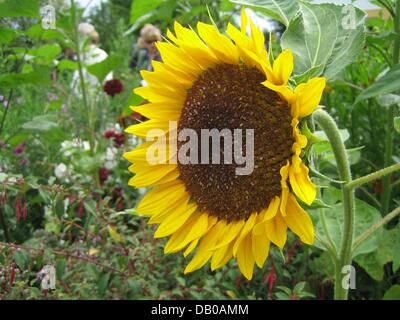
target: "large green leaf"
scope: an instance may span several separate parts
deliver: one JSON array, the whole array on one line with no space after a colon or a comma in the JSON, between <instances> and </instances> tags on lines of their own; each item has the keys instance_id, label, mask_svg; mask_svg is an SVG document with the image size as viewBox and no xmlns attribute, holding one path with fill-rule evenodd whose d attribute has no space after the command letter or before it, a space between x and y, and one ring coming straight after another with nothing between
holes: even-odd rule
<instances>
[{"instance_id":1,"label":"large green leaf","mask_svg":"<svg viewBox=\"0 0 400 320\"><path fill-rule=\"evenodd\" d=\"M385 293L384 295L383 300L400 300L400 285L396 284L396 285L391 286Z\"/></svg>"},{"instance_id":2,"label":"large green leaf","mask_svg":"<svg viewBox=\"0 0 400 320\"><path fill-rule=\"evenodd\" d=\"M328 231L337 250L339 250L341 245L343 220L343 204L340 202L341 198L341 190L331 187L324 190L323 198L324 202L332 206L332 208L324 210L326 223ZM378 210L361 200L357 199L355 201L355 225L354 232L356 238L373 224L380 220L380 214ZM353 252L353 257L371 252L377 249L379 244L379 238L383 230L379 229L361 245ZM316 228L319 234L325 234L321 221L318 221ZM321 243L317 242L314 244L321 249L325 249Z\"/></svg>"},{"instance_id":3,"label":"large green leaf","mask_svg":"<svg viewBox=\"0 0 400 320\"><path fill-rule=\"evenodd\" d=\"M383 95L395 92L400 90L400 65L397 65L391 69L374 83L366 89L356 98L355 103L359 102L366 99Z\"/></svg>"},{"instance_id":4,"label":"large green leaf","mask_svg":"<svg viewBox=\"0 0 400 320\"><path fill-rule=\"evenodd\" d=\"M88 72L93 75L96 76L100 83L102 83L107 74L117 67L121 62L122 60L119 56L115 55L110 55L104 60L98 63L91 65L87 67Z\"/></svg>"},{"instance_id":5,"label":"large green leaf","mask_svg":"<svg viewBox=\"0 0 400 320\"><path fill-rule=\"evenodd\" d=\"M398 248L394 247L395 239L397 235L398 231L397 229L385 230L380 229L380 235L378 235L378 250L364 254L355 257L355 261L373 278L378 281L382 281L384 274L384 265L389 262L393 260L394 253Z\"/></svg>"},{"instance_id":6,"label":"large green leaf","mask_svg":"<svg viewBox=\"0 0 400 320\"><path fill-rule=\"evenodd\" d=\"M38 1L36 0L0 0L0 17L26 17L39 18L40 16Z\"/></svg>"},{"instance_id":7,"label":"large green leaf","mask_svg":"<svg viewBox=\"0 0 400 320\"><path fill-rule=\"evenodd\" d=\"M22 126L23 129L35 131L47 131L58 126L57 123L55 123L51 117L47 116L37 116L32 119L32 120L25 123Z\"/></svg>"},{"instance_id":8,"label":"large green leaf","mask_svg":"<svg viewBox=\"0 0 400 320\"><path fill-rule=\"evenodd\" d=\"M131 10L130 15L130 22L133 23L142 16L157 8L160 4L164 2L166 0L151 0L153 1L145 0L132 0Z\"/></svg>"},{"instance_id":9,"label":"large green leaf","mask_svg":"<svg viewBox=\"0 0 400 320\"><path fill-rule=\"evenodd\" d=\"M290 21L287 30L283 33L281 44L284 49L290 48L293 52L295 57L295 75L301 75L311 69L319 68L319 74L323 74L329 79L335 78L341 70L353 61L362 48L365 40L364 31L365 12L359 9L351 6L342 6L331 4L313 4L305 2L299 2L300 6L300 10ZM346 8L353 8L352 25L349 25L345 20L344 10L350 10Z\"/></svg>"},{"instance_id":10,"label":"large green leaf","mask_svg":"<svg viewBox=\"0 0 400 320\"><path fill-rule=\"evenodd\" d=\"M297 0L231 0L231 2L243 5L265 14L282 23L287 26L289 22L299 9L299 5Z\"/></svg>"},{"instance_id":11,"label":"large green leaf","mask_svg":"<svg viewBox=\"0 0 400 320\"><path fill-rule=\"evenodd\" d=\"M40 67L30 72L24 73L9 73L0 75L0 86L11 87L19 85L28 84L48 84L50 81L50 75L51 69L47 67Z\"/></svg>"},{"instance_id":12,"label":"large green leaf","mask_svg":"<svg viewBox=\"0 0 400 320\"><path fill-rule=\"evenodd\" d=\"M17 34L16 30L5 28L0 28L0 45L6 45L10 43L16 38Z\"/></svg>"}]
</instances>

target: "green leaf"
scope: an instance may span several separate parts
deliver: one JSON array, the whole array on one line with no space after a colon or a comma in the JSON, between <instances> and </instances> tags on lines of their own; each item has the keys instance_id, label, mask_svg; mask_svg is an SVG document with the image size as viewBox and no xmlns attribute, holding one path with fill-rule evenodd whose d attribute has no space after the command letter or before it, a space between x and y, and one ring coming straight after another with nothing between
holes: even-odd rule
<instances>
[{"instance_id":1,"label":"green leaf","mask_svg":"<svg viewBox=\"0 0 400 320\"><path fill-rule=\"evenodd\" d=\"M51 69L47 67L40 67L30 72L24 73L9 73L0 75L0 86L11 87L28 84L49 84L51 79L50 76Z\"/></svg>"},{"instance_id":2,"label":"green leaf","mask_svg":"<svg viewBox=\"0 0 400 320\"><path fill-rule=\"evenodd\" d=\"M150 11L151 11L157 8L160 4L164 2L166 0L154 0L150 1L146 0L133 0L132 2L130 14L130 22L133 23L142 16Z\"/></svg>"},{"instance_id":3,"label":"green leaf","mask_svg":"<svg viewBox=\"0 0 400 320\"><path fill-rule=\"evenodd\" d=\"M280 1L272 0L231 0L231 2L249 7L253 9L269 16L272 18L281 22L287 26L289 22L299 9L299 5L297 1L289 0L278 0Z\"/></svg>"},{"instance_id":4,"label":"green leaf","mask_svg":"<svg viewBox=\"0 0 400 320\"><path fill-rule=\"evenodd\" d=\"M23 17L40 18L39 5L37 0L2 0L0 3L0 18L5 17Z\"/></svg>"},{"instance_id":5,"label":"green leaf","mask_svg":"<svg viewBox=\"0 0 400 320\"><path fill-rule=\"evenodd\" d=\"M16 30L4 28L0 28L0 44L3 45L7 45L9 44L16 38L17 34Z\"/></svg>"},{"instance_id":6,"label":"green leaf","mask_svg":"<svg viewBox=\"0 0 400 320\"><path fill-rule=\"evenodd\" d=\"M396 285L391 286L385 293L384 295L383 300L400 300L400 285L396 284Z\"/></svg>"},{"instance_id":7,"label":"green leaf","mask_svg":"<svg viewBox=\"0 0 400 320\"><path fill-rule=\"evenodd\" d=\"M309 70L321 66L321 71L328 80L335 78L341 70L351 63L362 48L364 43L364 25L365 13L360 9L350 6L342 6L331 4L314 4L306 2L300 2L300 10L290 21L287 29L284 33L281 40L281 45L284 50L289 48L293 51L295 59L295 75L300 75L305 73ZM346 8L352 8L354 14L353 25L347 25L343 19L347 16L343 12Z\"/></svg>"},{"instance_id":8,"label":"green leaf","mask_svg":"<svg viewBox=\"0 0 400 320\"><path fill-rule=\"evenodd\" d=\"M104 296L105 293L108 286L108 284L110 277L110 273L101 273L99 277L97 282L97 286L98 292L100 296Z\"/></svg>"},{"instance_id":9,"label":"green leaf","mask_svg":"<svg viewBox=\"0 0 400 320\"><path fill-rule=\"evenodd\" d=\"M400 65L397 65L392 68L385 74L382 76L374 83L366 89L362 91L360 95L355 99L355 104L363 100L383 95L395 92L400 90Z\"/></svg>"},{"instance_id":10,"label":"green leaf","mask_svg":"<svg viewBox=\"0 0 400 320\"><path fill-rule=\"evenodd\" d=\"M394 117L394 128L399 134L400 132L400 117Z\"/></svg>"},{"instance_id":11,"label":"green leaf","mask_svg":"<svg viewBox=\"0 0 400 320\"><path fill-rule=\"evenodd\" d=\"M375 232L373 237L377 238L378 250L364 254L355 257L355 261L373 278L378 281L382 281L384 274L384 265L389 262L393 260L393 254L396 249L392 247L394 242L395 242L395 238L398 232L397 228L389 230L384 230L380 229ZM378 236L377 232L379 232Z\"/></svg>"},{"instance_id":12,"label":"green leaf","mask_svg":"<svg viewBox=\"0 0 400 320\"><path fill-rule=\"evenodd\" d=\"M394 228L398 231L395 233L394 240L392 245L393 251L393 272L396 272L400 267L400 224L399 224Z\"/></svg>"},{"instance_id":13,"label":"green leaf","mask_svg":"<svg viewBox=\"0 0 400 320\"><path fill-rule=\"evenodd\" d=\"M100 83L102 83L107 74L117 67L121 62L122 60L119 56L110 54L112 55L109 56L104 60L98 63L91 65L87 67L88 72L93 75L96 76Z\"/></svg>"},{"instance_id":14,"label":"green leaf","mask_svg":"<svg viewBox=\"0 0 400 320\"><path fill-rule=\"evenodd\" d=\"M343 215L344 210L343 205L341 202L341 190L331 187L325 190L324 189L323 198L324 202L332 206L332 209L324 209L327 227L328 231L337 250L340 249L342 237ZM355 199L355 238L366 230L373 224L380 220L381 218L379 211L365 202L359 199ZM377 249L379 244L379 240L382 233L382 229L379 229L353 252L353 257L363 254L371 252ZM319 234L324 234L324 230L321 221L318 221L316 227ZM317 242L314 244L321 249L325 249L321 243Z\"/></svg>"},{"instance_id":15,"label":"green leaf","mask_svg":"<svg viewBox=\"0 0 400 320\"><path fill-rule=\"evenodd\" d=\"M37 49L35 53L36 53L36 55L43 58L47 60L51 60L56 58L61 52L61 48L60 45L56 44L45 44Z\"/></svg>"},{"instance_id":16,"label":"green leaf","mask_svg":"<svg viewBox=\"0 0 400 320\"><path fill-rule=\"evenodd\" d=\"M57 68L61 71L68 69L69 70L77 70L78 68L78 64L76 62L66 59L64 59L60 61L60 62L57 66Z\"/></svg>"},{"instance_id":17,"label":"green leaf","mask_svg":"<svg viewBox=\"0 0 400 320\"><path fill-rule=\"evenodd\" d=\"M58 279L62 279L65 272L65 270L67 266L67 262L64 257L60 258L59 258L56 263L56 278Z\"/></svg>"},{"instance_id":18,"label":"green leaf","mask_svg":"<svg viewBox=\"0 0 400 320\"><path fill-rule=\"evenodd\" d=\"M37 116L32 119L32 120L25 123L22 126L23 129L37 131L47 131L53 128L59 127L58 126L58 124L50 120L50 119L52 119L47 116Z\"/></svg>"},{"instance_id":19,"label":"green leaf","mask_svg":"<svg viewBox=\"0 0 400 320\"><path fill-rule=\"evenodd\" d=\"M16 264L21 271L25 269L26 266L28 261L28 257L27 256L23 251L19 250L14 253L14 260Z\"/></svg>"}]
</instances>

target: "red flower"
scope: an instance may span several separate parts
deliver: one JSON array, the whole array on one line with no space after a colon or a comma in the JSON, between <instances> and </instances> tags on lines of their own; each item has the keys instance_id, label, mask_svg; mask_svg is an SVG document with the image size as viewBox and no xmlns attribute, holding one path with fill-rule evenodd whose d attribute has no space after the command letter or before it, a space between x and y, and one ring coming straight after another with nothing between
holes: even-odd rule
<instances>
[{"instance_id":1,"label":"red flower","mask_svg":"<svg viewBox=\"0 0 400 320\"><path fill-rule=\"evenodd\" d=\"M125 137L123 133L115 133L114 139L114 143L115 147L119 148L122 147L125 141Z\"/></svg>"},{"instance_id":2,"label":"red flower","mask_svg":"<svg viewBox=\"0 0 400 320\"><path fill-rule=\"evenodd\" d=\"M103 167L99 169L99 175L100 183L103 184L108 178L109 174L109 170L107 168Z\"/></svg>"},{"instance_id":3,"label":"red flower","mask_svg":"<svg viewBox=\"0 0 400 320\"><path fill-rule=\"evenodd\" d=\"M18 144L15 149L14 152L17 155L19 155L23 153L24 151L25 144L24 142L19 144Z\"/></svg>"},{"instance_id":4,"label":"red flower","mask_svg":"<svg viewBox=\"0 0 400 320\"><path fill-rule=\"evenodd\" d=\"M116 132L112 130L108 130L104 133L104 137L107 139L114 138L116 133Z\"/></svg>"},{"instance_id":5,"label":"red flower","mask_svg":"<svg viewBox=\"0 0 400 320\"><path fill-rule=\"evenodd\" d=\"M117 79L112 79L114 80L109 80L105 82L103 89L107 94L113 97L117 94L121 93L123 90L123 85L121 81Z\"/></svg>"}]
</instances>

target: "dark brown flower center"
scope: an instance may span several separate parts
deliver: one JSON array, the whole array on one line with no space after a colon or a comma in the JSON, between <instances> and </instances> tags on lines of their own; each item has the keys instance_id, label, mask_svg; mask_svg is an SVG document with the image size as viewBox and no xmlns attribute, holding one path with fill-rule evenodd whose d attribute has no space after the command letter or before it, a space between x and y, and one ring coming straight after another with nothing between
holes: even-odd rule
<instances>
[{"instance_id":1,"label":"dark brown flower center","mask_svg":"<svg viewBox=\"0 0 400 320\"><path fill-rule=\"evenodd\" d=\"M198 148L198 164L184 164L178 160L178 166L180 173L180 178L185 184L188 191L201 210L218 217L230 221L241 219L246 219L254 212L258 212L267 207L274 196L279 196L281 191L280 177L280 168L285 165L292 154L291 150L293 142L290 111L288 104L284 101L274 92L261 84L265 80L265 76L257 69L239 65L222 64L204 71L195 82L188 93L178 126L178 133L185 129L193 129L199 137ZM201 133L201 129L229 129L233 133L235 129L243 129L242 154L246 156L246 129L254 129L254 169L250 175L237 175L237 168L245 165L238 165L233 158L233 164L224 164L224 139L221 139L221 164L212 164L212 142L210 138L209 164L201 164ZM178 142L178 151L187 142ZM236 147L232 141L232 150Z\"/></svg>"}]
</instances>

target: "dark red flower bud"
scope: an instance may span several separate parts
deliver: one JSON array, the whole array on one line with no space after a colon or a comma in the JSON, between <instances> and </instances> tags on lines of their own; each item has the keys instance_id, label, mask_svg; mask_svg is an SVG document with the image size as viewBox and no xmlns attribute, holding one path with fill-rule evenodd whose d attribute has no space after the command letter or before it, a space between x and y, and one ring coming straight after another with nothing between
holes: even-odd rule
<instances>
[{"instance_id":1,"label":"dark red flower bud","mask_svg":"<svg viewBox=\"0 0 400 320\"><path fill-rule=\"evenodd\" d=\"M99 169L99 175L100 183L103 184L108 178L109 174L109 170L107 168L103 167Z\"/></svg>"},{"instance_id":2,"label":"dark red flower bud","mask_svg":"<svg viewBox=\"0 0 400 320\"><path fill-rule=\"evenodd\" d=\"M114 139L114 143L115 147L119 148L122 147L125 141L125 135L122 133L116 133Z\"/></svg>"},{"instance_id":3,"label":"dark red flower bud","mask_svg":"<svg viewBox=\"0 0 400 320\"><path fill-rule=\"evenodd\" d=\"M14 152L17 155L19 155L23 153L24 151L25 144L24 142L19 144L18 144L15 149Z\"/></svg>"},{"instance_id":4,"label":"dark red flower bud","mask_svg":"<svg viewBox=\"0 0 400 320\"><path fill-rule=\"evenodd\" d=\"M121 81L117 79L112 79L114 80L108 80L104 85L103 90L109 95L113 97L117 94L121 93L123 90L123 85Z\"/></svg>"},{"instance_id":5,"label":"dark red flower bud","mask_svg":"<svg viewBox=\"0 0 400 320\"><path fill-rule=\"evenodd\" d=\"M114 138L116 134L116 132L112 130L108 130L104 133L104 137L107 139Z\"/></svg>"}]
</instances>

